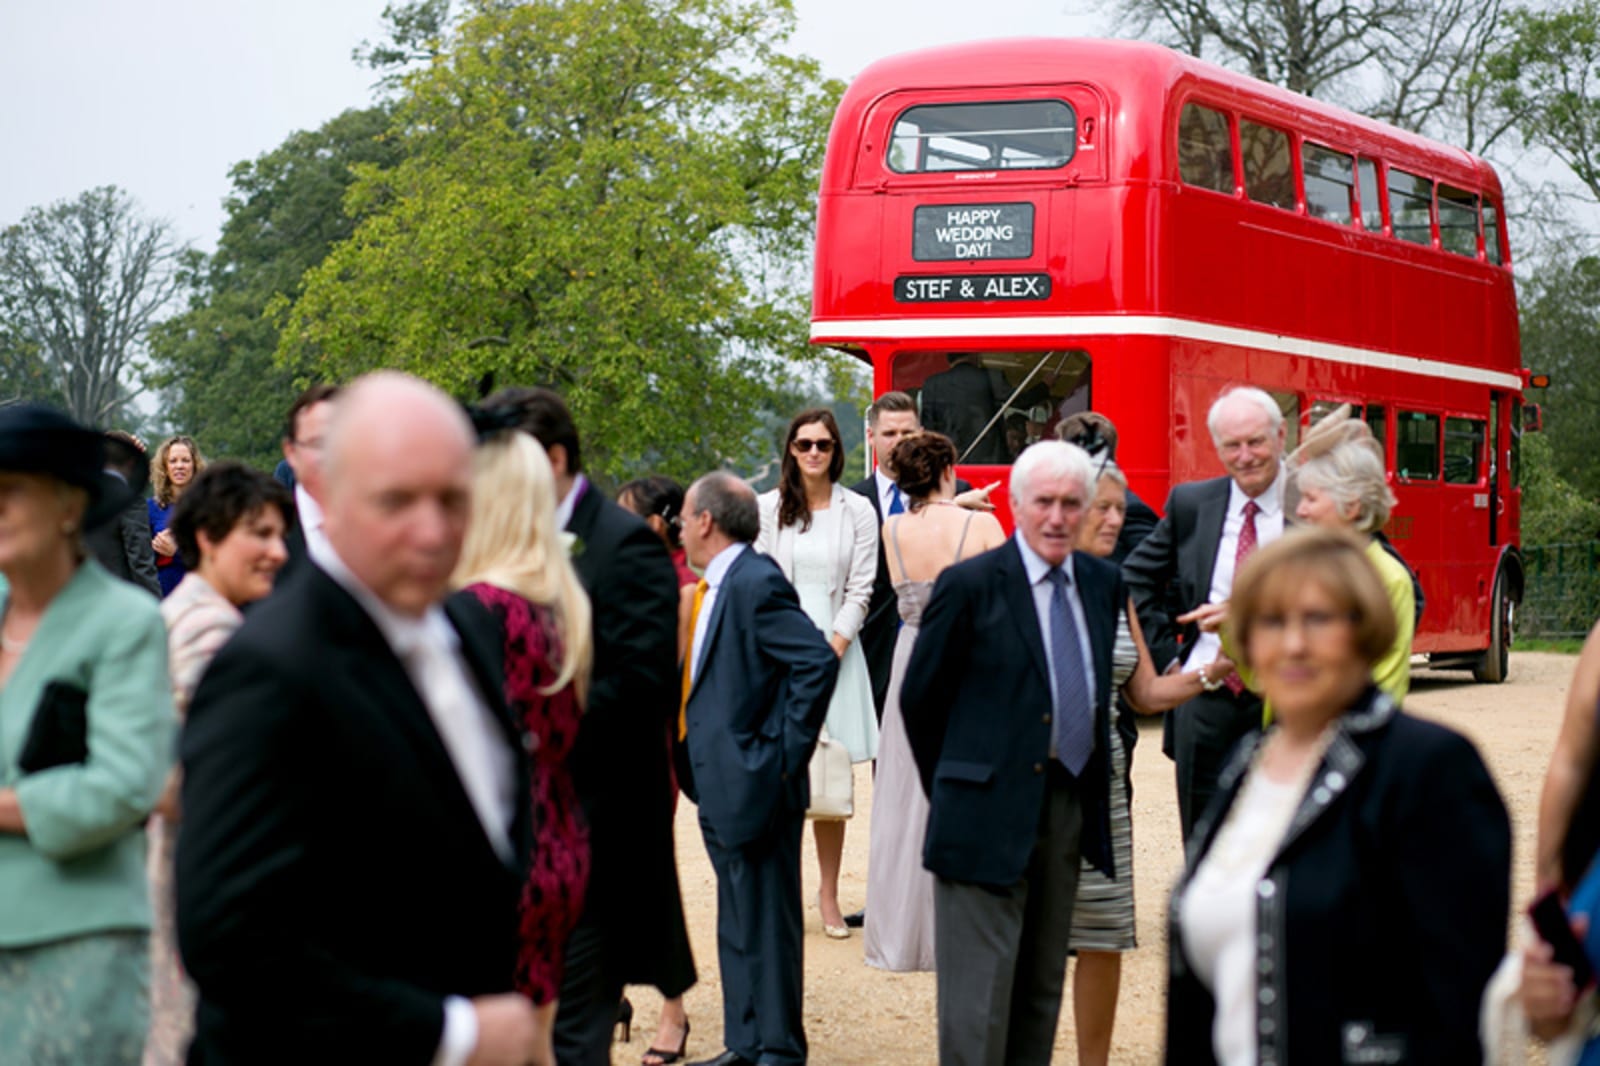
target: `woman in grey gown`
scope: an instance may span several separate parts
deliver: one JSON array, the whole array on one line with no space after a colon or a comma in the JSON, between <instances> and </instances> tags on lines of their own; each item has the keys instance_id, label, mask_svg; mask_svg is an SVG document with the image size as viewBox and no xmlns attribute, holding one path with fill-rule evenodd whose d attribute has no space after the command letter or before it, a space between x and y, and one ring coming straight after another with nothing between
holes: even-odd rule
<instances>
[{"instance_id":1,"label":"woman in grey gown","mask_svg":"<svg viewBox=\"0 0 1600 1066\"><path fill-rule=\"evenodd\" d=\"M1006 536L994 516L965 510L954 503L956 451L950 439L938 433L925 432L903 440L891 453L892 472L908 504L907 513L889 518L884 527L890 575L898 598L902 626L898 634L880 734L870 829L865 947L867 964L890 971L932 971L934 966L932 876L922 868L922 849L928 809L901 716L899 693L922 613L938 574L950 565L1000 545Z\"/></svg>"}]
</instances>

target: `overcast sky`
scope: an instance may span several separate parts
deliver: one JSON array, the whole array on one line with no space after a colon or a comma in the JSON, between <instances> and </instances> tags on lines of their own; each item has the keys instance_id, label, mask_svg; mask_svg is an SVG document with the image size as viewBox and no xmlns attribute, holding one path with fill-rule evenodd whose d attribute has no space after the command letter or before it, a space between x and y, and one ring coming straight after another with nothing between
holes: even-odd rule
<instances>
[{"instance_id":1,"label":"overcast sky","mask_svg":"<svg viewBox=\"0 0 1600 1066\"><path fill-rule=\"evenodd\" d=\"M362 40L380 38L383 0L0 0L0 227L17 221L28 208L72 197L89 188L112 183L130 192L147 213L170 220L181 237L209 250L221 227L230 166L273 149L295 129L314 128L344 109L370 103L373 74L350 59ZM827 74L847 79L878 57L928 45L1005 36L1091 34L1100 26L1093 17L1067 13L1085 6L1078 0L1005 0L987 5L966 0L796 0L799 24L793 47L821 59Z\"/></svg>"}]
</instances>

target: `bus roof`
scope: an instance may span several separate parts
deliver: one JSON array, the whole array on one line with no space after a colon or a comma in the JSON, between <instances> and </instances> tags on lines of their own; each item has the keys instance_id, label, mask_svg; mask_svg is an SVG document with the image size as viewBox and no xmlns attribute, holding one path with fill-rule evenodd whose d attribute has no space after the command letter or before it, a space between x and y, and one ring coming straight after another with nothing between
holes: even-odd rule
<instances>
[{"instance_id":1,"label":"bus roof","mask_svg":"<svg viewBox=\"0 0 1600 1066\"><path fill-rule=\"evenodd\" d=\"M890 56L870 64L851 83L836 113L833 137L852 136L875 103L888 94L970 87L977 90L1080 82L1102 86L1144 85L1168 98L1177 93L1196 93L1219 105L1267 113L1262 116L1292 123L1305 132L1337 131L1353 148L1399 150L1401 160L1430 165L1443 177L1453 174L1498 193L1501 185L1490 164L1472 153L1357 113L1224 68L1157 44L1128 40L1033 37L989 40L933 47Z\"/></svg>"}]
</instances>

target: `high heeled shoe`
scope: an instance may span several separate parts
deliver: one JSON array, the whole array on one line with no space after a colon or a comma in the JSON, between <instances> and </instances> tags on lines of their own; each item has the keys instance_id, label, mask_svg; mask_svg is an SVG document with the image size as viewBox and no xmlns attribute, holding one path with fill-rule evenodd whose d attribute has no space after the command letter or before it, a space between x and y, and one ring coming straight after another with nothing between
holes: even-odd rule
<instances>
[{"instance_id":1,"label":"high heeled shoe","mask_svg":"<svg viewBox=\"0 0 1600 1066\"><path fill-rule=\"evenodd\" d=\"M631 1039L631 1024L634 1012L633 1006L625 995L620 999L614 1024L613 1042L629 1043ZM616 1034L620 1029L620 1039Z\"/></svg>"},{"instance_id":2,"label":"high heeled shoe","mask_svg":"<svg viewBox=\"0 0 1600 1066\"><path fill-rule=\"evenodd\" d=\"M851 929L845 924L831 925L822 917L822 927L826 937L839 940L851 938ZM819 895L818 901L819 917L821 910L821 900Z\"/></svg>"},{"instance_id":3,"label":"high heeled shoe","mask_svg":"<svg viewBox=\"0 0 1600 1066\"><path fill-rule=\"evenodd\" d=\"M686 1056L687 1043L691 1029L689 1020L685 1018L682 1037L676 1050L670 1050L654 1047L649 1048L645 1054L645 1058L641 1060L641 1066L671 1066L684 1060ZM655 1062L649 1061L653 1055Z\"/></svg>"}]
</instances>

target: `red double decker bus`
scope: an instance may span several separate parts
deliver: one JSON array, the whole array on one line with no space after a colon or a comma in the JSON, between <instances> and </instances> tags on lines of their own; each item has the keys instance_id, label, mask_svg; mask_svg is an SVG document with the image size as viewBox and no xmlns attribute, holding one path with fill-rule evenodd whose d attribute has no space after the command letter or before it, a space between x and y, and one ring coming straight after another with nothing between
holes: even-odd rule
<instances>
[{"instance_id":1,"label":"red double decker bus","mask_svg":"<svg viewBox=\"0 0 1600 1066\"><path fill-rule=\"evenodd\" d=\"M945 47L884 59L865 70L845 93L832 126L820 190L811 339L871 362L875 395L895 388L917 396L924 423L955 438L965 476L977 484L1003 478L1014 455L1073 411L1096 409L1119 426L1118 458L1137 493L1158 505L1174 483L1222 473L1203 421L1212 399L1229 384L1253 383L1276 397L1287 418L1291 448L1302 429L1339 402L1355 405L1384 446L1398 505L1386 531L1418 573L1428 602L1413 648L1438 665L1472 666L1482 680L1502 680L1523 578L1519 549L1518 443L1524 373L1499 179L1475 156L1148 43L1028 38Z\"/></svg>"}]
</instances>

